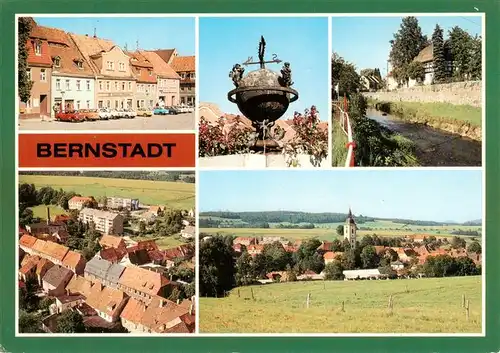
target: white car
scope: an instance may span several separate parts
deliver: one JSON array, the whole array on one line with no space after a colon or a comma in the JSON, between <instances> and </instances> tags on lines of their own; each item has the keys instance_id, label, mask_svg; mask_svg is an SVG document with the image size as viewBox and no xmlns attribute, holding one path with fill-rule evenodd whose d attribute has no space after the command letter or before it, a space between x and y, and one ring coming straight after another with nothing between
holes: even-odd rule
<instances>
[{"instance_id":1,"label":"white car","mask_svg":"<svg viewBox=\"0 0 500 353\"><path fill-rule=\"evenodd\" d=\"M111 114L110 110L109 110L105 108L102 108L98 110L99 118L101 120L107 120L111 118L112 118L112 114Z\"/></svg>"},{"instance_id":2,"label":"white car","mask_svg":"<svg viewBox=\"0 0 500 353\"><path fill-rule=\"evenodd\" d=\"M137 114L135 110L131 109L124 109L123 112L124 117L127 118L135 118Z\"/></svg>"}]
</instances>

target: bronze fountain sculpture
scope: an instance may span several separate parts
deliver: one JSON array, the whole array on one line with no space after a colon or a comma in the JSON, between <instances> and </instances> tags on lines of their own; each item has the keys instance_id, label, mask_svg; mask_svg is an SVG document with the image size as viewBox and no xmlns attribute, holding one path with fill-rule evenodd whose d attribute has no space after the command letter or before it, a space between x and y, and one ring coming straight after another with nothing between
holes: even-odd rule
<instances>
[{"instance_id":1,"label":"bronze fountain sculpture","mask_svg":"<svg viewBox=\"0 0 500 353\"><path fill-rule=\"evenodd\" d=\"M270 63L280 64L282 60L278 59L276 54L273 54L273 59L269 61L265 61L264 56L266 43L262 35L259 45L259 62L253 62L251 57L242 64L235 64L229 74L236 88L228 92L228 100L233 103L236 103L241 113L252 121L252 125L256 129L257 135L257 140L253 149L259 151L263 149L274 150L279 150L278 143L272 139L271 130L277 120L283 116L287 110L290 103L298 100L298 92L290 87L293 85L291 73L290 63L285 62L281 70L281 75L271 70L265 68L265 64ZM244 77L245 68L243 66L253 65L259 64L260 68L250 72Z\"/></svg>"}]
</instances>

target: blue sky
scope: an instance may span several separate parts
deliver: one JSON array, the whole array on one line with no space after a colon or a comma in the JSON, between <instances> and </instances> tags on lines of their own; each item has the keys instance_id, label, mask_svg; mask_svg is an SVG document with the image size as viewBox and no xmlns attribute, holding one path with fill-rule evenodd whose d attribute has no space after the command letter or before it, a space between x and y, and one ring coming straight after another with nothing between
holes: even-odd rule
<instances>
[{"instance_id":1,"label":"blue sky","mask_svg":"<svg viewBox=\"0 0 500 353\"><path fill-rule=\"evenodd\" d=\"M355 64L358 70L366 68L379 68L382 76L385 76L387 71L387 62L390 50L390 45L389 41L393 39L393 34L397 32L402 21L402 17L332 17L332 50L337 53L346 60ZM452 27L458 26L473 35L481 35L482 28L481 23L481 17L477 16L449 16L437 17L419 16L417 18L424 34L431 38L436 24L438 24L443 28L445 40L448 36L448 32Z\"/></svg>"},{"instance_id":2,"label":"blue sky","mask_svg":"<svg viewBox=\"0 0 500 353\"><path fill-rule=\"evenodd\" d=\"M180 56L188 56L195 55L195 22L194 18L124 18L116 17L108 18L104 17L98 18L67 18L35 18L35 21L41 25L58 28L72 33L94 35L94 27L98 37L111 40L123 49L126 43L129 50L136 50L136 41L139 41L139 48L144 50L165 49L176 48Z\"/></svg>"},{"instance_id":3,"label":"blue sky","mask_svg":"<svg viewBox=\"0 0 500 353\"><path fill-rule=\"evenodd\" d=\"M284 117L291 117L294 111L301 112L315 104L322 120L327 120L328 114L328 64L329 60L328 45L328 18L254 18L199 18L199 63L200 101L217 103L223 112L238 114L237 106L227 100L227 92L234 88L233 84L228 75L234 64L244 62L249 56L253 56L254 61L258 61L258 45L262 34L266 41L266 60L271 59L274 53L284 62L290 62L292 71L293 88L299 92L299 99L290 106ZM269 64L265 67L279 72L282 64ZM246 68L246 73L258 69L258 65L253 65Z\"/></svg>"},{"instance_id":4,"label":"blue sky","mask_svg":"<svg viewBox=\"0 0 500 353\"><path fill-rule=\"evenodd\" d=\"M389 170L331 171L214 171L199 172L199 207L201 212L212 211L271 211L280 210L314 212L333 212L346 213L351 205L354 214L377 217L437 221L449 221L464 222L482 218L482 181L481 171L473 170L449 170L400 170Z\"/></svg>"}]
</instances>

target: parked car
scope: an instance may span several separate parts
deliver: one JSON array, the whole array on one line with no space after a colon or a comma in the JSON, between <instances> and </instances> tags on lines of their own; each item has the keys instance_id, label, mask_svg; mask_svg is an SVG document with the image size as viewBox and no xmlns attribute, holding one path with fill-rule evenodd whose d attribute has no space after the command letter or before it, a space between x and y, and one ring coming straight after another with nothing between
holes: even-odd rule
<instances>
[{"instance_id":1,"label":"parked car","mask_svg":"<svg viewBox=\"0 0 500 353\"><path fill-rule=\"evenodd\" d=\"M167 108L161 107L156 107L153 112L154 115L165 115L169 114L169 110Z\"/></svg>"},{"instance_id":2,"label":"parked car","mask_svg":"<svg viewBox=\"0 0 500 353\"><path fill-rule=\"evenodd\" d=\"M115 109L112 109L111 112L112 119L118 119L122 116L119 110Z\"/></svg>"},{"instance_id":3,"label":"parked car","mask_svg":"<svg viewBox=\"0 0 500 353\"><path fill-rule=\"evenodd\" d=\"M99 120L99 114L97 110L91 109L82 109L84 110L79 110L78 113L83 116L84 120L89 121L94 121Z\"/></svg>"},{"instance_id":4,"label":"parked car","mask_svg":"<svg viewBox=\"0 0 500 353\"><path fill-rule=\"evenodd\" d=\"M153 113L152 109L146 108L138 108L136 114L138 116L140 116L149 117L153 115Z\"/></svg>"},{"instance_id":5,"label":"parked car","mask_svg":"<svg viewBox=\"0 0 500 353\"><path fill-rule=\"evenodd\" d=\"M75 111L66 111L64 112L59 112L57 113L55 118L57 121L68 122L81 122L85 120L84 115L82 115Z\"/></svg>"},{"instance_id":6,"label":"parked car","mask_svg":"<svg viewBox=\"0 0 500 353\"><path fill-rule=\"evenodd\" d=\"M174 107L167 107L168 110L170 115L176 115L180 113L179 109Z\"/></svg>"},{"instance_id":7,"label":"parked car","mask_svg":"<svg viewBox=\"0 0 500 353\"><path fill-rule=\"evenodd\" d=\"M136 113L133 109L128 108L123 110L123 116L126 118L131 118L129 119L135 118L137 114Z\"/></svg>"},{"instance_id":8,"label":"parked car","mask_svg":"<svg viewBox=\"0 0 500 353\"><path fill-rule=\"evenodd\" d=\"M110 110L105 108L102 108L98 110L99 119L102 120L107 120L112 118L112 116Z\"/></svg>"}]
</instances>

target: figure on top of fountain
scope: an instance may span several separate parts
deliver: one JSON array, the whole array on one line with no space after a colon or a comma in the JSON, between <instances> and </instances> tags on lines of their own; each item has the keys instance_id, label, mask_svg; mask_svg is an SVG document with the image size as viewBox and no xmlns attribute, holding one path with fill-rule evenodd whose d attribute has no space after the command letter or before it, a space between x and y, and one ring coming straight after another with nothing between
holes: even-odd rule
<instances>
[{"instance_id":1,"label":"figure on top of fountain","mask_svg":"<svg viewBox=\"0 0 500 353\"><path fill-rule=\"evenodd\" d=\"M285 62L281 70L281 77L279 77L279 82L281 86L285 87L289 87L293 85L292 79L292 75L289 62Z\"/></svg>"},{"instance_id":2,"label":"figure on top of fountain","mask_svg":"<svg viewBox=\"0 0 500 353\"><path fill-rule=\"evenodd\" d=\"M229 76L232 80L235 86L238 87L239 85L239 83L243 77L243 76L245 69L239 64L235 64L229 74Z\"/></svg>"}]
</instances>

